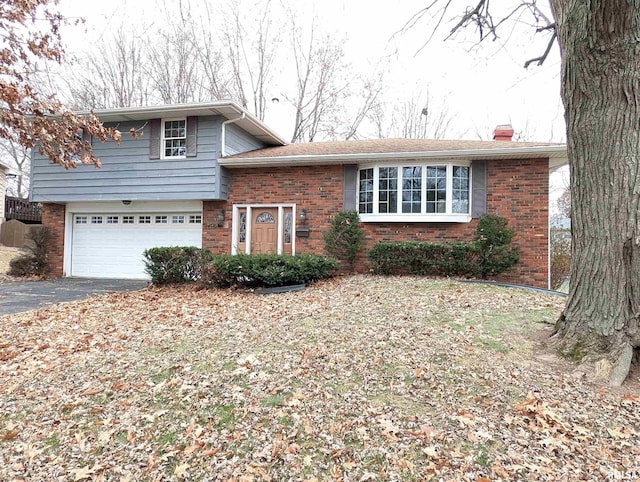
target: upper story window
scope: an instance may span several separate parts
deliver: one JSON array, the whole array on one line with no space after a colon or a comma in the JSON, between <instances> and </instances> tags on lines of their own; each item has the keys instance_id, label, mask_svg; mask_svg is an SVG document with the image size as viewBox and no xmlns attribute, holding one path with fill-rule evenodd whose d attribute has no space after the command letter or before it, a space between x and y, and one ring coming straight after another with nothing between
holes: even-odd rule
<instances>
[{"instance_id":1,"label":"upper story window","mask_svg":"<svg viewBox=\"0 0 640 482\"><path fill-rule=\"evenodd\" d=\"M162 136L162 154L163 158L182 158L186 157L187 132L186 131L186 119L171 119L163 121Z\"/></svg>"},{"instance_id":2,"label":"upper story window","mask_svg":"<svg viewBox=\"0 0 640 482\"><path fill-rule=\"evenodd\" d=\"M358 209L362 221L441 222L468 222L471 218L471 170L469 162L449 162L447 163L410 163L393 166L389 165L366 167L359 170L358 188Z\"/></svg>"}]
</instances>

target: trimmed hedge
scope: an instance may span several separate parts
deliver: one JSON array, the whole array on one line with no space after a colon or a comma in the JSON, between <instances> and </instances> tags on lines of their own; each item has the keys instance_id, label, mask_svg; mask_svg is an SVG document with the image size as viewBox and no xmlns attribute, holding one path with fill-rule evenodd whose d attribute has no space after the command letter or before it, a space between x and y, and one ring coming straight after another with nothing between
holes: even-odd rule
<instances>
[{"instance_id":1,"label":"trimmed hedge","mask_svg":"<svg viewBox=\"0 0 640 482\"><path fill-rule=\"evenodd\" d=\"M261 286L272 287L309 283L314 281L332 276L338 267L337 261L331 258L310 254L297 255L293 256L264 254L254 255L239 254L241 255L217 255L204 269L201 283L206 286L227 287L232 286L255 287Z\"/></svg>"},{"instance_id":2,"label":"trimmed hedge","mask_svg":"<svg viewBox=\"0 0 640 482\"><path fill-rule=\"evenodd\" d=\"M408 242L378 242L368 253L368 257L372 261L374 272L387 275L394 274L410 274L417 275L462 276L472 277L480 274L478 259L479 259L477 247L474 243L464 243L460 242L452 243Z\"/></svg>"},{"instance_id":3,"label":"trimmed hedge","mask_svg":"<svg viewBox=\"0 0 640 482\"><path fill-rule=\"evenodd\" d=\"M517 263L519 259L518 249L509 245L516 232L507 227L507 220L499 216L486 215L479 219L474 242L433 243L429 242L378 242L367 254L372 263L373 271L380 274L407 274L440 276L489 277L504 271Z\"/></svg>"},{"instance_id":4,"label":"trimmed hedge","mask_svg":"<svg viewBox=\"0 0 640 482\"><path fill-rule=\"evenodd\" d=\"M263 254L259 255L213 255L210 251L192 247L157 247L145 250L145 270L151 277L153 284L185 283L198 281L202 287L226 287L233 286L256 287L260 286L273 287L308 283L331 276L339 268L336 260L323 256L308 254L292 256Z\"/></svg>"},{"instance_id":5,"label":"trimmed hedge","mask_svg":"<svg viewBox=\"0 0 640 482\"><path fill-rule=\"evenodd\" d=\"M145 271L150 275L153 284L163 284L193 282L200 279L202 272L202 267L212 260L214 256L209 250L205 250L191 246L186 247L157 247L148 249L144 251L145 263Z\"/></svg>"}]
</instances>

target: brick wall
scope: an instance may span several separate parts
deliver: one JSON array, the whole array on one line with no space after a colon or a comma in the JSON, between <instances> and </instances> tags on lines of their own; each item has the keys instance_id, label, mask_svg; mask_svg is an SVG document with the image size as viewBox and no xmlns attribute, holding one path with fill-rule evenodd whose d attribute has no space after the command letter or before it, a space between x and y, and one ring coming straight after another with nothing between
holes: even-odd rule
<instances>
[{"instance_id":1,"label":"brick wall","mask_svg":"<svg viewBox=\"0 0 640 482\"><path fill-rule=\"evenodd\" d=\"M325 253L322 233L330 227L331 217L343 208L343 166L310 166L302 167L251 169L230 169L230 194L228 202L204 202L203 246L220 253L229 253L231 249L231 209L233 204L295 203L299 209L306 208L310 237L296 239L296 253ZM518 265L496 279L546 288L548 264L548 161L544 159L532 160L504 160L487 162L487 209L489 213L501 215L509 220L509 226L517 231L513 242L521 248L521 259ZM379 241L410 240L439 241L471 241L474 236L477 220L470 223L362 223L366 236L366 250ZM217 225L215 217L221 208L225 210L225 227L209 227L210 223ZM367 260L363 254L358 263L358 271L368 271Z\"/></svg>"},{"instance_id":2,"label":"brick wall","mask_svg":"<svg viewBox=\"0 0 640 482\"><path fill-rule=\"evenodd\" d=\"M65 220L65 206L60 204L52 204L46 203L42 205L42 225L50 227L51 243L48 256L51 271L49 275L59 277L63 276L64 242Z\"/></svg>"},{"instance_id":3,"label":"brick wall","mask_svg":"<svg viewBox=\"0 0 640 482\"><path fill-rule=\"evenodd\" d=\"M508 226L516 230L516 236L513 241L520 249L520 262L513 268L495 278L497 280L547 288L548 254L548 160L510 160L492 161L487 163L487 212L505 217L509 222ZM368 249L379 241L470 241L474 238L477 220L473 219L470 223L363 223L366 234ZM362 262L367 259L363 255Z\"/></svg>"},{"instance_id":4,"label":"brick wall","mask_svg":"<svg viewBox=\"0 0 640 482\"><path fill-rule=\"evenodd\" d=\"M509 271L499 275L496 279L504 281L520 283L544 288L548 288L548 210L549 172L547 159L533 159L535 160L497 161L488 163L487 194L487 208L489 213L501 215L509 220L509 226L516 230L515 244L520 247L520 262Z\"/></svg>"},{"instance_id":5,"label":"brick wall","mask_svg":"<svg viewBox=\"0 0 640 482\"><path fill-rule=\"evenodd\" d=\"M203 218L203 246L215 252L231 253L231 225L232 205L237 204L296 204L298 210L306 209L307 213L306 227L310 228L309 238L296 238L296 253L324 253L323 232L330 228L331 216L342 210L343 166L320 166L254 169L234 169L230 170L228 203L205 202ZM214 227L209 228L209 219L214 219L220 209L225 209L225 227L221 228Z\"/></svg>"},{"instance_id":6,"label":"brick wall","mask_svg":"<svg viewBox=\"0 0 640 482\"><path fill-rule=\"evenodd\" d=\"M232 209L233 204L279 204L292 203L307 211L307 226L310 230L309 238L296 238L296 253L324 253L323 232L330 227L332 216L343 209L343 166L309 166L301 167L253 169L230 169L230 193L228 201L204 201L203 206L203 247L210 249L215 253L231 253ZM487 209L489 213L504 216L517 234L514 241L521 249L521 263L496 279L547 288L548 262L548 163L546 159L489 161L487 168ZM362 223L366 236L366 250L381 240L469 241L473 239L477 220L470 223ZM53 276L62 276L65 210L64 205L43 204L42 223L51 227L53 238L50 258ZM367 271L366 258L363 254L358 267L359 271ZM218 215L222 209L225 214L224 222L219 226Z\"/></svg>"}]
</instances>

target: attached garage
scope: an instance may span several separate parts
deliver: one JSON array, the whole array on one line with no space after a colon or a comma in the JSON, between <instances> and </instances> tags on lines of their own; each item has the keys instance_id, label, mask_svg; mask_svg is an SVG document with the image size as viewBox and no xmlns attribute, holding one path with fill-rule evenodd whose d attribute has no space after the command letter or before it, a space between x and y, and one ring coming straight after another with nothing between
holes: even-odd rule
<instances>
[{"instance_id":1,"label":"attached garage","mask_svg":"<svg viewBox=\"0 0 640 482\"><path fill-rule=\"evenodd\" d=\"M144 269L143 252L149 248L163 246L191 246L202 247L202 217L201 202L198 210L175 210L188 206L172 205L168 203L138 203L127 210L115 210L113 206L96 204L91 206L67 206L67 235L70 242L66 242L66 275L79 277L148 279Z\"/></svg>"}]
</instances>

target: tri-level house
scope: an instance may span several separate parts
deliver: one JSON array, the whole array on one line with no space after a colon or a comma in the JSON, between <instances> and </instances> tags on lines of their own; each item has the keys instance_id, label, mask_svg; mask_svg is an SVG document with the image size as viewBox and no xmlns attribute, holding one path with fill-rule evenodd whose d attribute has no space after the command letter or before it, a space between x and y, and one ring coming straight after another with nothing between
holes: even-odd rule
<instances>
[{"instance_id":1,"label":"tri-level house","mask_svg":"<svg viewBox=\"0 0 640 482\"><path fill-rule=\"evenodd\" d=\"M495 141L449 141L394 139L291 144L234 102L220 101L215 103L115 109L94 112L103 122L126 133L133 127L143 134L134 139L123 133L121 143L92 141L92 147L103 167L81 165L69 171L53 164L34 150L32 165L31 200L43 203L43 223L53 228L52 264L56 276L145 278L142 251L153 246L191 245L210 249L216 253L324 253L323 232L329 228L333 215L343 210L358 209L366 235L366 248L381 240L472 240L477 220L484 212L505 216L517 233L515 240L522 252L518 266L501 276L503 280L542 287L548 287L548 187L550 170L566 162L565 145L511 142L513 131L508 125L495 130ZM357 269L367 271L366 257L362 256Z\"/></svg>"}]
</instances>

